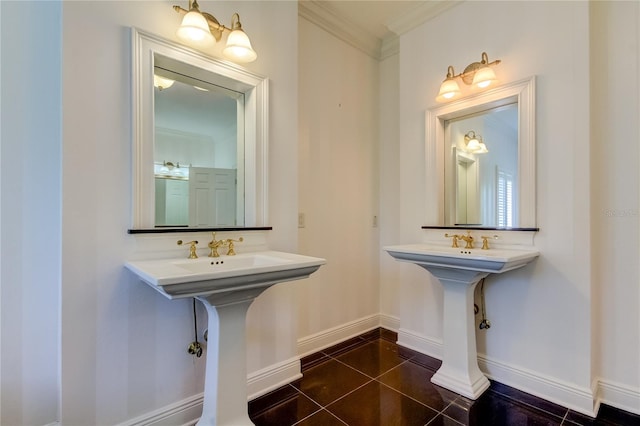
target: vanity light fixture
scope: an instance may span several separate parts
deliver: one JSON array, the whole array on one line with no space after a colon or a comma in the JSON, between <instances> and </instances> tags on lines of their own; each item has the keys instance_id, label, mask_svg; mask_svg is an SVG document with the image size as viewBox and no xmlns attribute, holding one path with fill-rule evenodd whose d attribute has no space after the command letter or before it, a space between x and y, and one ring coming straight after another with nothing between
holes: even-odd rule
<instances>
[{"instance_id":1,"label":"vanity light fixture","mask_svg":"<svg viewBox=\"0 0 640 426\"><path fill-rule=\"evenodd\" d=\"M469 153L478 154L483 154L489 152L480 135L476 135L475 131L472 130L466 133L464 137L465 143L465 151Z\"/></svg>"},{"instance_id":2,"label":"vanity light fixture","mask_svg":"<svg viewBox=\"0 0 640 426\"><path fill-rule=\"evenodd\" d=\"M176 33L178 37L187 42L204 46L211 45L221 40L222 36L225 31L229 32L223 54L229 59L236 62L246 63L254 61L257 57L256 52L252 48L250 40L243 30L238 13L234 13L232 17L231 28L226 27L220 23L214 16L208 13L200 11L197 0L189 0L189 10L186 10L179 6L175 5L173 7L175 11L184 16L182 23Z\"/></svg>"},{"instance_id":3,"label":"vanity light fixture","mask_svg":"<svg viewBox=\"0 0 640 426\"><path fill-rule=\"evenodd\" d=\"M482 52L481 61L472 63L467 66L462 73L456 75L453 66L449 66L446 78L441 85L436 101L441 102L445 102L459 96L461 92L456 79L459 78L467 85L472 85L481 89L486 88L497 81L495 73L491 67L500 63L500 60L489 62L486 52Z\"/></svg>"}]
</instances>

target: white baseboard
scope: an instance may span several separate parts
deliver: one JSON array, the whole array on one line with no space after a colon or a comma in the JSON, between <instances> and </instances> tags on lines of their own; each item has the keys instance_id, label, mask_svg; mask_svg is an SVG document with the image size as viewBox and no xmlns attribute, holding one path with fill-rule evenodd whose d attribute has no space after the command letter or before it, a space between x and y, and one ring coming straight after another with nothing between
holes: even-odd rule
<instances>
[{"instance_id":1,"label":"white baseboard","mask_svg":"<svg viewBox=\"0 0 640 426\"><path fill-rule=\"evenodd\" d=\"M485 355L478 353L478 363L480 368L489 378L501 383L515 388L589 416L595 417L598 405L594 403L595 390L585 387L581 387L571 383L564 382L555 378L545 377L521 367L511 365L489 358ZM398 344L425 354L437 359L442 359L442 342L400 327L398 334Z\"/></svg>"},{"instance_id":2,"label":"white baseboard","mask_svg":"<svg viewBox=\"0 0 640 426\"><path fill-rule=\"evenodd\" d=\"M512 365L492 359L482 354L478 354L478 363L481 370L491 379L533 395L583 414L593 417L596 415L595 397L595 390L588 387L581 387L573 383L566 382L553 377L545 376L519 366Z\"/></svg>"},{"instance_id":3,"label":"white baseboard","mask_svg":"<svg viewBox=\"0 0 640 426\"><path fill-rule=\"evenodd\" d=\"M398 332L398 344L440 360L442 359L442 341L419 334L404 328L400 328Z\"/></svg>"},{"instance_id":4,"label":"white baseboard","mask_svg":"<svg viewBox=\"0 0 640 426\"><path fill-rule=\"evenodd\" d=\"M275 364L271 365L250 374L248 378L247 392L249 396L248 399L252 400L269 392L294 381L302 377L300 363L300 359L297 357Z\"/></svg>"},{"instance_id":5,"label":"white baseboard","mask_svg":"<svg viewBox=\"0 0 640 426\"><path fill-rule=\"evenodd\" d=\"M383 314L379 314L379 326L386 329L391 331L398 332L400 325L400 319L394 316Z\"/></svg>"},{"instance_id":6,"label":"white baseboard","mask_svg":"<svg viewBox=\"0 0 640 426\"><path fill-rule=\"evenodd\" d=\"M165 406L151 412L142 415L119 424L118 426L187 426L194 426L202 414L203 398L203 393L199 393L176 403Z\"/></svg>"},{"instance_id":7,"label":"white baseboard","mask_svg":"<svg viewBox=\"0 0 640 426\"><path fill-rule=\"evenodd\" d=\"M301 358L329 347L338 343L359 335L376 328L380 327L380 316L375 314L333 328L308 336L302 338L298 340L298 353Z\"/></svg>"},{"instance_id":8,"label":"white baseboard","mask_svg":"<svg viewBox=\"0 0 640 426\"><path fill-rule=\"evenodd\" d=\"M122 423L117 426L192 426L196 424L202 414L203 404L203 392L175 403L171 404ZM249 375L247 385L249 400L253 399L279 387L291 382L302 376L300 372L300 362L297 357L292 359L270 366Z\"/></svg>"},{"instance_id":9,"label":"white baseboard","mask_svg":"<svg viewBox=\"0 0 640 426\"><path fill-rule=\"evenodd\" d=\"M640 415L640 389L631 387L630 386L614 382L604 380L600 378L597 382L597 401L625 411Z\"/></svg>"}]
</instances>

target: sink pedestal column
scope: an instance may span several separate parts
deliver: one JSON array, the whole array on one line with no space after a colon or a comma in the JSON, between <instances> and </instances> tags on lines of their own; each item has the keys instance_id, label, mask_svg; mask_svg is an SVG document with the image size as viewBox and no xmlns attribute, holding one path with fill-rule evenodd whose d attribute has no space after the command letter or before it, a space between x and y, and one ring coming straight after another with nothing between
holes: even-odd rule
<instances>
[{"instance_id":1,"label":"sink pedestal column","mask_svg":"<svg viewBox=\"0 0 640 426\"><path fill-rule=\"evenodd\" d=\"M444 290L443 347L443 362L441 367L432 377L431 382L469 398L475 400L490 386L488 378L478 368L475 329L474 306L474 290L478 282L489 274L484 272L436 268L431 266L427 269L440 280Z\"/></svg>"},{"instance_id":2,"label":"sink pedestal column","mask_svg":"<svg viewBox=\"0 0 640 426\"><path fill-rule=\"evenodd\" d=\"M206 307L208 315L208 343L206 349L206 368L203 411L202 416L195 426L254 426L248 415L246 359L246 313L253 299L214 306L211 299L204 297L198 297Z\"/></svg>"}]
</instances>

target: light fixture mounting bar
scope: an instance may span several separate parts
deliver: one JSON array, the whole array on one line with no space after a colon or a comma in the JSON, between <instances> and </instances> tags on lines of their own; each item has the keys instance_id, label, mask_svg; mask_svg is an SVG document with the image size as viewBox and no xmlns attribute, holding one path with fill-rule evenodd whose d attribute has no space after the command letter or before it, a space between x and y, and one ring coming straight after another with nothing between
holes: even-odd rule
<instances>
[{"instance_id":1,"label":"light fixture mounting bar","mask_svg":"<svg viewBox=\"0 0 640 426\"><path fill-rule=\"evenodd\" d=\"M472 84L474 76L478 69L488 66L498 65L502 60L495 60L491 62L488 61L488 57L486 52L482 52L481 62L474 62L470 64L459 74L451 76L454 78L460 77L465 84L470 85ZM450 71L447 72L453 71L453 67L449 65Z\"/></svg>"},{"instance_id":2,"label":"light fixture mounting bar","mask_svg":"<svg viewBox=\"0 0 640 426\"><path fill-rule=\"evenodd\" d=\"M222 24L212 15L210 13L199 11L205 18L210 30L216 41L220 41L224 30L231 31L231 29L226 27ZM177 5L173 5L173 9L181 15L186 15L189 11Z\"/></svg>"}]
</instances>

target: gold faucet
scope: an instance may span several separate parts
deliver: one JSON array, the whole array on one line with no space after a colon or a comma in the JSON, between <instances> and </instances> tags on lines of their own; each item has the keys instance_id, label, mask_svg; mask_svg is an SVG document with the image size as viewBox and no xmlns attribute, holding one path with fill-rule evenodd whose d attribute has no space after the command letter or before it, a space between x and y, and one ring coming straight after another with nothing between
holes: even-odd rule
<instances>
[{"instance_id":1,"label":"gold faucet","mask_svg":"<svg viewBox=\"0 0 640 426\"><path fill-rule=\"evenodd\" d=\"M189 242L184 242L181 240L177 240L177 245L189 244L190 246L188 259L197 259L198 257L196 251L196 246L199 242L196 240Z\"/></svg>"},{"instance_id":2,"label":"gold faucet","mask_svg":"<svg viewBox=\"0 0 640 426\"><path fill-rule=\"evenodd\" d=\"M228 250L227 255L232 256L236 255L236 253L234 249L234 242L243 242L243 237L240 237L238 240L228 239L224 241L228 244Z\"/></svg>"},{"instance_id":3,"label":"gold faucet","mask_svg":"<svg viewBox=\"0 0 640 426\"><path fill-rule=\"evenodd\" d=\"M471 236L470 231L467 231L467 235L459 237L460 239L465 241L466 243L465 247L466 249L470 249L473 248L473 244L474 238Z\"/></svg>"},{"instance_id":4,"label":"gold faucet","mask_svg":"<svg viewBox=\"0 0 640 426\"><path fill-rule=\"evenodd\" d=\"M461 239L462 239L462 237L456 234L451 235L447 233L445 233L445 237L448 238L452 238L452 248L458 248L458 240Z\"/></svg>"},{"instance_id":5,"label":"gold faucet","mask_svg":"<svg viewBox=\"0 0 640 426\"><path fill-rule=\"evenodd\" d=\"M492 236L481 236L481 237L483 240L482 248L480 249L487 250L489 249L488 238L498 239L498 235L494 235Z\"/></svg>"},{"instance_id":6,"label":"gold faucet","mask_svg":"<svg viewBox=\"0 0 640 426\"><path fill-rule=\"evenodd\" d=\"M224 245L226 241L224 240L216 240L215 237L216 232L212 232L212 241L207 244L210 249L209 257L218 257L221 255L217 252L219 247Z\"/></svg>"}]
</instances>

